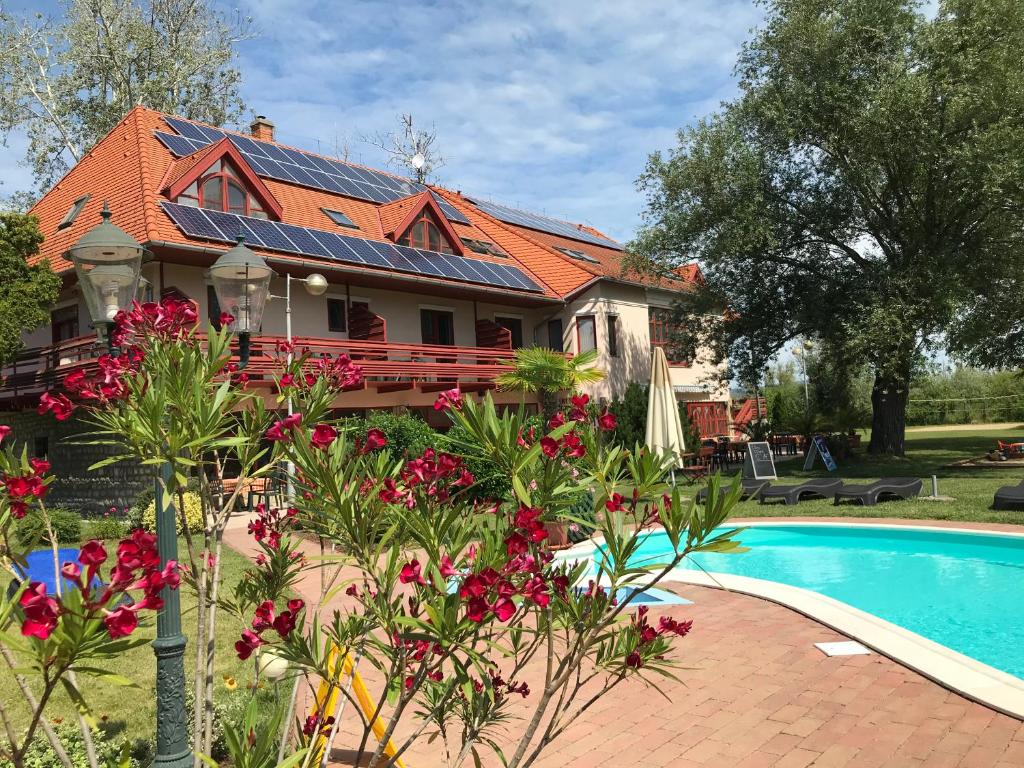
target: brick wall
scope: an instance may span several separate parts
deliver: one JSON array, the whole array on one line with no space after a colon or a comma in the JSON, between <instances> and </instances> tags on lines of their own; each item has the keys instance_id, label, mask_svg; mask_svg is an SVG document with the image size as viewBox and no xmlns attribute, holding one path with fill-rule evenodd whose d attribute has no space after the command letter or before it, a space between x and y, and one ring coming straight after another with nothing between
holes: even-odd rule
<instances>
[{"instance_id":1,"label":"brick wall","mask_svg":"<svg viewBox=\"0 0 1024 768\"><path fill-rule=\"evenodd\" d=\"M88 468L94 463L113 454L112 450L105 446L75 444L80 439L90 439L82 434L88 431L88 425L74 418L60 423L50 414L41 416L33 411L9 413L0 413L0 423L12 426L12 434L6 439L15 442L18 453L25 444L30 456L46 456L51 463L56 478L47 496L47 502L52 506L65 506L87 516L101 515L113 506L119 511L125 507L131 506L139 492L153 483L154 471L131 462L121 462L90 472Z\"/></svg>"}]
</instances>

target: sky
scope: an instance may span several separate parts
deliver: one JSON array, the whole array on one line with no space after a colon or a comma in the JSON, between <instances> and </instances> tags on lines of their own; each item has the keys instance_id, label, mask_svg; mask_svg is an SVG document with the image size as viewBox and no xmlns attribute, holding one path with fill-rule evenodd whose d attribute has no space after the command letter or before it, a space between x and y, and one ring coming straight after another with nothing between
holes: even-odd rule
<instances>
[{"instance_id":1,"label":"sky","mask_svg":"<svg viewBox=\"0 0 1024 768\"><path fill-rule=\"evenodd\" d=\"M737 52L762 14L752 0L547 0L492 0L299 2L280 0L253 0L242 6L259 36L239 45L239 66L243 75L242 95L251 114L263 114L275 123L278 142L316 151L347 143L353 161L384 168L385 156L361 138L396 129L400 113L411 113L418 125L437 130L436 146L446 161L432 180L476 196L592 225L618 239L628 241L642 221L643 197L635 185L650 152L675 146L677 130L710 113L737 92L732 71ZM0 153L0 192L28 187L30 174L20 165L25 137L14 134ZM7 4L10 10L38 9L40 2ZM227 13L236 13L235 4L217 3Z\"/></svg>"}]
</instances>

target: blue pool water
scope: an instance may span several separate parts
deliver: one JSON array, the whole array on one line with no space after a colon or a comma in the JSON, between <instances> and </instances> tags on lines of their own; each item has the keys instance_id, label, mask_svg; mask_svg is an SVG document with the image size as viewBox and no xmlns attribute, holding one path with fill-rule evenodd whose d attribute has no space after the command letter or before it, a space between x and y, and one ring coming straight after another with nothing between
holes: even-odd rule
<instances>
[{"instance_id":1,"label":"blue pool water","mask_svg":"<svg viewBox=\"0 0 1024 768\"><path fill-rule=\"evenodd\" d=\"M1024 538L1019 537L864 526L776 525L748 527L738 539L751 550L740 554L696 554L684 567L754 577L803 588L837 599L1013 675L1024 678ZM658 561L671 550L663 533L654 533L642 546L636 559Z\"/></svg>"}]
</instances>

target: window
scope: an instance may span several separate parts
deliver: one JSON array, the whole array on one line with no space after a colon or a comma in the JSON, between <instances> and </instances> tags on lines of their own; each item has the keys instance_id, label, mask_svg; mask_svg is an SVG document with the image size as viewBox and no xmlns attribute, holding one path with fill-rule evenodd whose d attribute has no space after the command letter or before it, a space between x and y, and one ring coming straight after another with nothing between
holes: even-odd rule
<instances>
[{"instance_id":1,"label":"window","mask_svg":"<svg viewBox=\"0 0 1024 768\"><path fill-rule=\"evenodd\" d=\"M76 199L72 204L65 216L58 225L56 229L61 230L71 226L74 222L86 203L87 203L91 196L89 193Z\"/></svg>"},{"instance_id":2,"label":"window","mask_svg":"<svg viewBox=\"0 0 1024 768\"><path fill-rule=\"evenodd\" d=\"M649 307L649 318L650 340L653 345L662 346L668 343L670 334L671 318L671 311L664 308Z\"/></svg>"},{"instance_id":3,"label":"window","mask_svg":"<svg viewBox=\"0 0 1024 768\"><path fill-rule=\"evenodd\" d=\"M444 236L430 212L425 210L410 226L397 242L402 245L449 254L453 252L450 244Z\"/></svg>"},{"instance_id":4,"label":"window","mask_svg":"<svg viewBox=\"0 0 1024 768\"><path fill-rule=\"evenodd\" d=\"M548 339L548 347L553 350L561 352L564 351L564 339L563 322L559 317L548 321L547 325Z\"/></svg>"},{"instance_id":5,"label":"window","mask_svg":"<svg viewBox=\"0 0 1024 768\"><path fill-rule=\"evenodd\" d=\"M211 327L217 331L221 330L220 318L221 312L219 302L213 284L208 284L207 289L208 321Z\"/></svg>"},{"instance_id":6,"label":"window","mask_svg":"<svg viewBox=\"0 0 1024 768\"><path fill-rule=\"evenodd\" d=\"M51 314L52 343L56 344L79 336L79 317L77 304L70 306L54 310Z\"/></svg>"},{"instance_id":7,"label":"window","mask_svg":"<svg viewBox=\"0 0 1024 768\"><path fill-rule=\"evenodd\" d=\"M346 304L344 300L336 298L327 298L328 330L331 332L347 332L347 317Z\"/></svg>"},{"instance_id":8,"label":"window","mask_svg":"<svg viewBox=\"0 0 1024 768\"><path fill-rule=\"evenodd\" d=\"M523 329L522 320L518 318L504 317L495 316L495 324L510 331L512 349L520 349L523 345Z\"/></svg>"},{"instance_id":9,"label":"window","mask_svg":"<svg viewBox=\"0 0 1024 768\"><path fill-rule=\"evenodd\" d=\"M597 348L595 316L591 315L581 315L577 317L577 335L578 351L581 353L592 350Z\"/></svg>"},{"instance_id":10,"label":"window","mask_svg":"<svg viewBox=\"0 0 1024 768\"><path fill-rule=\"evenodd\" d=\"M330 218L337 225L349 228L358 229L360 228L345 214L339 211L325 208L321 208L322 212Z\"/></svg>"},{"instance_id":11,"label":"window","mask_svg":"<svg viewBox=\"0 0 1024 768\"><path fill-rule=\"evenodd\" d=\"M509 258L508 254L495 244L491 242L464 237L459 238L468 249L476 253L483 254L487 254L504 258Z\"/></svg>"},{"instance_id":12,"label":"window","mask_svg":"<svg viewBox=\"0 0 1024 768\"><path fill-rule=\"evenodd\" d=\"M189 205L241 215L264 219L268 217L259 200L247 190L229 161L221 160L214 164L207 173L184 190L175 201L183 205Z\"/></svg>"},{"instance_id":13,"label":"window","mask_svg":"<svg viewBox=\"0 0 1024 768\"><path fill-rule=\"evenodd\" d=\"M596 264L600 261L579 250L556 246L552 246L558 251L574 259Z\"/></svg>"},{"instance_id":14,"label":"window","mask_svg":"<svg viewBox=\"0 0 1024 768\"><path fill-rule=\"evenodd\" d=\"M610 357L615 358L619 357L618 338L618 315L608 314L607 320L608 353Z\"/></svg>"},{"instance_id":15,"label":"window","mask_svg":"<svg viewBox=\"0 0 1024 768\"><path fill-rule=\"evenodd\" d=\"M432 309L420 309L421 321L422 343L426 344L454 346L454 316L452 312Z\"/></svg>"}]
</instances>

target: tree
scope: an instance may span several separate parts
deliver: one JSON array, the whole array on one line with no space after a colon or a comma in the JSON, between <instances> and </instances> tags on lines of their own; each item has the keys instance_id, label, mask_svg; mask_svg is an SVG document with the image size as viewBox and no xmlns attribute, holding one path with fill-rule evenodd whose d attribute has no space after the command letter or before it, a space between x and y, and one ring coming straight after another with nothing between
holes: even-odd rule
<instances>
[{"instance_id":1,"label":"tree","mask_svg":"<svg viewBox=\"0 0 1024 768\"><path fill-rule=\"evenodd\" d=\"M234 64L236 43L251 37L249 19L241 17L229 21L206 0L65 0L65 18L59 23L40 14L25 18L0 12L0 133L24 129L29 139L27 158L40 191L50 186L133 107L139 105L218 125L238 119L244 107L238 91L241 76Z\"/></svg>"},{"instance_id":2,"label":"tree","mask_svg":"<svg viewBox=\"0 0 1024 768\"><path fill-rule=\"evenodd\" d=\"M379 133L372 137L364 137L364 141L384 151L388 156L388 163L399 168L404 172L409 172L417 182L423 184L427 182L434 170L444 165L445 161L437 152L434 146L437 137L436 130L433 126L427 131L416 128L412 114L402 114L399 119L402 128L398 132Z\"/></svg>"},{"instance_id":3,"label":"tree","mask_svg":"<svg viewBox=\"0 0 1024 768\"><path fill-rule=\"evenodd\" d=\"M38 254L43 238L34 217L12 212L0 212L0 364L10 361L22 347L22 331L33 330L49 321L49 310L58 298L61 281L50 269L48 262L42 261L30 267L27 261Z\"/></svg>"},{"instance_id":4,"label":"tree","mask_svg":"<svg viewBox=\"0 0 1024 768\"><path fill-rule=\"evenodd\" d=\"M526 347L515 350L512 370L499 375L496 380L500 389L538 394L542 414L546 420L557 410L559 396L568 391L573 391L586 384L598 382L605 378L605 372L592 366L598 357L596 350L590 350L570 358L559 352L542 347Z\"/></svg>"},{"instance_id":5,"label":"tree","mask_svg":"<svg viewBox=\"0 0 1024 768\"><path fill-rule=\"evenodd\" d=\"M1024 162L1019 151L1024 135L1024 68L1020 68L1024 7L1015 0L943 0L932 18L922 15L914 1L770 0L764 26L743 49L738 60L739 97L679 136L679 146L667 155L653 154L641 182L649 197L648 222L634 244L634 262L668 266L683 258L699 258L706 283L679 312L687 318L687 344L707 343L738 368L757 366L799 334L813 337L870 368L873 376L871 452L902 454L908 383L924 351L940 342L957 317L971 314L991 275L1018 274L1024 250ZM726 322L709 322L701 313L721 304L730 307Z\"/></svg>"}]
</instances>

